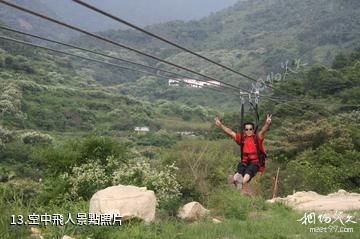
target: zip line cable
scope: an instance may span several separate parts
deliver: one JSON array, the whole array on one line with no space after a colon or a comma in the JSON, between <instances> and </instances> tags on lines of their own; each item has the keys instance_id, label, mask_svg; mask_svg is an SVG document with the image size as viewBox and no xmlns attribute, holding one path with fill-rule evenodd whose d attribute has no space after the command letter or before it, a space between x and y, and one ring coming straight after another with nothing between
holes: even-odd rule
<instances>
[{"instance_id":1,"label":"zip line cable","mask_svg":"<svg viewBox=\"0 0 360 239\"><path fill-rule=\"evenodd\" d=\"M143 28L121 18L113 15L94 6L83 1L79 0L71 0L76 3L92 10L108 17L116 21L126 25L139 31L155 38L175 47L189 53L202 59L206 61L216 65L222 68L230 71L236 74L246 78L252 81L257 82L255 78L236 70L225 65L193 51L170 40L164 37L146 30ZM281 91L270 85L267 85L268 87L278 91Z\"/></svg>"},{"instance_id":2,"label":"zip line cable","mask_svg":"<svg viewBox=\"0 0 360 239\"><path fill-rule=\"evenodd\" d=\"M10 28L3 26L0 25L0 29L3 29L17 33L18 33L36 38L46 41L58 44L72 48L77 49L94 54L110 58L124 62L136 65L154 70L163 72L174 75L175 76L186 78L191 78L191 77L184 75L183 75L169 71L150 66L135 62L125 59L113 56L96 51L81 47L66 43L46 38L36 35L21 31ZM192 78L198 81L205 82L208 84L228 89L234 89L219 85L218 85L212 82L208 82L200 79Z\"/></svg>"},{"instance_id":3,"label":"zip line cable","mask_svg":"<svg viewBox=\"0 0 360 239\"><path fill-rule=\"evenodd\" d=\"M124 45L120 43L99 35L71 25L55 19L33 11L22 7L18 5L4 0L0 0L0 3L2 3L9 6L28 13L58 24L82 33L104 41L112 44L126 49L148 57L153 59L164 63L195 74L212 80L217 81L232 88L246 92L251 94L252 92L246 89L232 85L223 81L221 81L212 77L202 74L190 69L176 64L162 59L147 53L145 53L137 49ZM283 104L287 106L300 111L305 112L304 110L292 106L275 100L270 97L260 95L278 104Z\"/></svg>"},{"instance_id":4,"label":"zip line cable","mask_svg":"<svg viewBox=\"0 0 360 239\"><path fill-rule=\"evenodd\" d=\"M184 70L192 73L212 80L217 81L221 83L237 90L241 90L246 92L251 93L249 90L239 87L230 84L206 75L202 74L190 69L162 59L147 53L145 53L141 51L134 48L129 47L117 42L99 35L74 26L55 19L36 12L22 7L18 5L4 0L0 0L0 3L2 3L9 6L17 9L21 11L25 12L58 24L71 29L82 33L115 45L129 50L156 60L170 65Z\"/></svg>"},{"instance_id":5,"label":"zip line cable","mask_svg":"<svg viewBox=\"0 0 360 239\"><path fill-rule=\"evenodd\" d=\"M116 67L126 70L137 72L162 78L167 79L169 78L166 76L155 74L148 72L123 66L116 64L91 58L86 57L58 50L43 46L23 41L3 36L0 35L0 39L11 41L16 43L30 46L54 52L79 58L89 61L91 61ZM204 88L214 90L218 92L225 93L225 92L216 89L211 87L203 86ZM186 84L191 85L191 84L187 82L180 79L179 81L181 81L185 83Z\"/></svg>"},{"instance_id":6,"label":"zip line cable","mask_svg":"<svg viewBox=\"0 0 360 239\"><path fill-rule=\"evenodd\" d=\"M85 2L81 0L71 0L74 2L87 8L106 16L116 21L126 25L139 31L155 38L162 41L175 47L191 54L209 62L218 66L222 68L244 77L252 81L256 82L258 81L254 78L250 76L239 71L233 69L225 65L215 61L211 59L193 51L170 40L157 34L151 32L143 28L121 18L113 15L92 5ZM271 85L266 84L266 86L281 93L290 97L294 97L279 89Z\"/></svg>"},{"instance_id":7,"label":"zip line cable","mask_svg":"<svg viewBox=\"0 0 360 239\"><path fill-rule=\"evenodd\" d=\"M122 66L120 65L108 62L94 59L62 51L39 45L19 40L13 38L5 37L0 35L0 39L2 39L15 42L17 43L26 45L51 51L58 53L75 57L90 61L91 61L116 67L126 70L137 72L162 78L167 79L169 78L166 76L161 75L148 72L140 70ZM259 96L268 99L276 103L280 103L278 101L266 96ZM222 92L221 91L216 89L217 88L206 87L206 89L210 89L218 92ZM288 105L282 102L281 101L282 104L286 106L286 105L290 108L295 109L290 105ZM179 79L179 81L184 82L185 84L192 85L187 82L183 80ZM297 111L298 109L295 108Z\"/></svg>"},{"instance_id":8,"label":"zip line cable","mask_svg":"<svg viewBox=\"0 0 360 239\"><path fill-rule=\"evenodd\" d=\"M93 61L94 62L108 65L126 70L133 71L154 76L163 78L168 79L168 78L169 77L160 75L154 74L148 72L130 68L126 67L116 64L108 62L90 58L62 51L43 46L31 43L0 35L0 39L11 41L16 43L30 46L58 53L75 57L89 61ZM223 93L226 93L215 88L208 87L204 87L204 88L212 90ZM263 96L259 96L266 98L275 102L278 103L278 101L274 100L270 97ZM183 82L186 84L192 85L187 82ZM289 107L292 108L292 106Z\"/></svg>"},{"instance_id":9,"label":"zip line cable","mask_svg":"<svg viewBox=\"0 0 360 239\"><path fill-rule=\"evenodd\" d=\"M105 57L106 57L132 64L147 68L154 70L159 71L166 73L171 74L175 76L186 78L191 78L191 77L173 72L150 66L139 63L122 58L117 57L102 53L98 51L96 51L81 47L66 43L46 38L36 35L21 31L13 29L3 26L0 25L0 29L3 29L14 32L29 36L43 40L50 42L55 43L72 48L77 49L91 53ZM222 85L218 85L214 83L211 82L207 82L207 84L223 87ZM206 81L198 79L192 77L193 80L194 79L199 81L206 82Z\"/></svg>"},{"instance_id":10,"label":"zip line cable","mask_svg":"<svg viewBox=\"0 0 360 239\"><path fill-rule=\"evenodd\" d=\"M34 47L59 53L83 59L90 61L94 61L95 62L113 66L118 67L122 69L139 72L142 73L151 74L151 73L144 71L139 70L130 68L116 64L108 62L90 58L74 54L58 50L43 46L39 45L24 41L18 40L16 39L3 36L0 35L0 39L6 40ZM153 76L166 77L164 76L153 74Z\"/></svg>"},{"instance_id":11,"label":"zip line cable","mask_svg":"<svg viewBox=\"0 0 360 239\"><path fill-rule=\"evenodd\" d=\"M139 50L125 45L102 36L85 30L55 19L36 12L20 6L16 4L3 0L0 0L0 2L4 4L22 11L39 17L66 27L82 33L115 45L137 53L141 55L146 56L150 58L164 63L172 66L192 73L221 83L235 89L240 89L240 88L233 85L225 82L195 71L185 67L168 61L147 53L143 52ZM245 91L249 92L248 90L242 89Z\"/></svg>"},{"instance_id":12,"label":"zip line cable","mask_svg":"<svg viewBox=\"0 0 360 239\"><path fill-rule=\"evenodd\" d=\"M116 64L90 58L73 54L66 52L54 49L23 41L3 36L0 35L0 39L11 41L17 43L26 45L46 50L51 51L58 53L75 57L90 61L108 65L120 68L126 70L137 72L162 78L169 79L167 78L169 77L156 74L153 74L149 72L143 71L136 69L126 67ZM290 105L283 102L280 102L283 105L294 110L306 112L303 110ZM202 88L207 89L218 92L219 93L226 93L222 91L215 88L203 86ZM261 95L260 97L265 98L275 103L279 103L279 102L270 97ZM353 106L360 107L360 105L350 105L348 106ZM183 81L186 84L191 85L190 83ZM311 111L307 111L313 114L316 114ZM181 81L183 80L178 80Z\"/></svg>"},{"instance_id":13,"label":"zip line cable","mask_svg":"<svg viewBox=\"0 0 360 239\"><path fill-rule=\"evenodd\" d=\"M90 58L62 51L50 48L27 42L3 36L0 35L0 39L6 40L38 48L51 51L58 53L75 57L90 61L91 61L116 67L126 70L132 71L154 76L163 78L168 79L168 77L166 76L159 75L144 71L127 67L126 67L116 64ZM285 103L281 102L280 103L290 108L297 110L304 111L301 109L299 109ZM270 100L276 103L279 103L279 101L275 100L270 97L266 96L259 96ZM221 91L216 89L217 88L206 87L206 89L209 89L224 93L224 92ZM188 83L188 82L180 80L186 84L192 85ZM312 114L314 112L308 111Z\"/></svg>"},{"instance_id":14,"label":"zip line cable","mask_svg":"<svg viewBox=\"0 0 360 239\"><path fill-rule=\"evenodd\" d=\"M74 26L44 15L18 5L4 0L0 0L0 2L4 4L30 14L47 20L82 33L115 45L129 50L148 57L153 59L164 63L184 70L203 77L213 80L217 81L232 88L239 90L242 90L246 92L251 93L249 90L239 87L237 87L228 83L219 80L209 76L202 74L190 69L162 59L147 53L145 53L137 49L126 46L120 43L114 41L105 37L99 35Z\"/></svg>"},{"instance_id":15,"label":"zip line cable","mask_svg":"<svg viewBox=\"0 0 360 239\"><path fill-rule=\"evenodd\" d=\"M249 79L257 81L256 80L256 79L233 69L227 66L222 64L202 55L182 46L167 39L163 37L146 30L145 29L140 27L125 20L115 16L96 7L84 2L80 0L71 0L90 9L108 17L113 19L114 20L119 22L144 33L153 37L169 44L189 53L207 61L230 71L237 74Z\"/></svg>"}]
</instances>

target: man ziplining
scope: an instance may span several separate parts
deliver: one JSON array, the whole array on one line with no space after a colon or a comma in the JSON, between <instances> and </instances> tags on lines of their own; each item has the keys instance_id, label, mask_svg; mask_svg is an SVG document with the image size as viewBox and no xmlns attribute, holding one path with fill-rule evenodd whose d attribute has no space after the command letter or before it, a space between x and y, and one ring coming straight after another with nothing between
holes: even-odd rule
<instances>
[{"instance_id":1,"label":"man ziplining","mask_svg":"<svg viewBox=\"0 0 360 239\"><path fill-rule=\"evenodd\" d=\"M243 124L243 133L236 133L232 130L221 123L220 119L217 116L214 120L216 126L222 129L225 133L229 135L240 145L241 153L241 160L237 166L237 170L234 175L229 175L229 182L234 185L243 192L247 193L243 186L251 180L255 176L258 171L262 172L265 168L264 160L266 156L265 151L263 145L264 136L270 125L272 121L272 115L268 115L264 125L259 133L253 132L255 131L255 127L253 123L249 122Z\"/></svg>"}]
</instances>

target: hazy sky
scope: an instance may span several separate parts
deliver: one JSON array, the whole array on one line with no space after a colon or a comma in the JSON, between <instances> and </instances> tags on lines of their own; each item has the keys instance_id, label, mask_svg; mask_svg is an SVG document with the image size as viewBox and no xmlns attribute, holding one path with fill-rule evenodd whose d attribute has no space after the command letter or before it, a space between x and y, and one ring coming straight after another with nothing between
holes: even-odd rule
<instances>
[{"instance_id":1,"label":"hazy sky","mask_svg":"<svg viewBox=\"0 0 360 239\"><path fill-rule=\"evenodd\" d=\"M85 0L85 1L124 19L134 22L143 26L172 20L189 20L198 19L202 17L207 16L212 12L215 12L232 5L238 1L236 0ZM94 30L102 30L112 28L119 28L121 25L75 3L70 0L64 0L60 1L56 0L39 0L44 4L45 4L58 15L70 22L79 24L84 27L90 27Z\"/></svg>"}]
</instances>

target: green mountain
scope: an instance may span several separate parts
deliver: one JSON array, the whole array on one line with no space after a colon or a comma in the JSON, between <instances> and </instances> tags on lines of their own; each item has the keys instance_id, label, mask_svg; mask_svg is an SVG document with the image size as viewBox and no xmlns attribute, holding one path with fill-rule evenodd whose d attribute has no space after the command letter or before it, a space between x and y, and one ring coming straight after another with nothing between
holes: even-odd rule
<instances>
[{"instance_id":1,"label":"green mountain","mask_svg":"<svg viewBox=\"0 0 360 239\"><path fill-rule=\"evenodd\" d=\"M94 69L95 64L59 54L50 54L46 51L1 40L0 61L0 99L1 125L15 129L29 129L64 132L69 131L74 132L89 132L96 131L100 132L121 131L132 131L135 126L148 126L152 129L188 130L205 129L208 116L216 114L212 110L200 106L192 108L179 103L169 104L166 100L152 103L139 100L119 93L119 86L105 86L98 83L93 77L97 75ZM121 76L123 72L116 68L103 67L102 71ZM7 34L13 37L20 37L13 34ZM1 34L6 34L4 30Z\"/></svg>"},{"instance_id":2,"label":"green mountain","mask_svg":"<svg viewBox=\"0 0 360 239\"><path fill-rule=\"evenodd\" d=\"M271 74L284 74L302 70L307 66L318 64L330 65L336 54L350 52L359 46L360 18L360 2L355 0L344 1L330 0L285 1L281 0L255 0L253 1L240 1L232 7L197 21L184 22L176 21L150 26L146 29L187 47L239 71L249 74L256 79L265 78ZM105 36L163 58L233 84L239 84L251 90L251 81L230 73L159 41L134 30L104 31ZM91 39L83 36L77 43L91 47L111 51L138 61L168 69L172 68L127 51ZM141 97L146 96L151 99L159 97L169 99L171 94L166 94L167 90L163 89L164 94L155 96L150 89L156 85L151 85L143 90L134 91L133 95ZM127 88L142 87L142 80L134 81L130 85L123 85ZM190 97L183 91L184 96L175 98L184 102ZM98 80L108 82L112 80L106 77ZM233 101L237 98L225 98L229 101Z\"/></svg>"},{"instance_id":3,"label":"green mountain","mask_svg":"<svg viewBox=\"0 0 360 239\"><path fill-rule=\"evenodd\" d=\"M48 130L62 130L74 127L78 129L123 129L130 124L116 121L131 121L133 126L138 124L153 125L157 128L161 128L157 122L163 115L168 125L174 125L172 120L180 119L195 120L202 122L218 113L208 108L237 111L239 99L236 92L216 92L205 89L194 89L186 87L169 87L167 80L122 70L112 67L75 60L65 57L54 57L43 52L26 47L3 42L2 58L4 70L2 78L3 87L12 84L35 84L32 88L40 88L33 92L22 86L13 86L24 91L19 96L20 104L11 108L23 113L27 120L8 118L7 124L24 128L31 127ZM149 26L147 30L157 33L235 69L255 77L265 79L280 76L280 80L300 78L300 73L315 64L329 65L339 52L346 53L352 51L358 44L358 36L360 3L356 1L282 1L278 0L270 1L258 0L254 1L240 1L232 7L197 21L185 22L178 21ZM226 71L133 30L120 30L101 33L110 38L127 44L168 60L236 85L251 89L253 82ZM174 71L172 68L111 45L85 37L73 39L72 43L151 65ZM131 101L142 106L137 110L133 109L126 101ZM95 57L73 49L71 52L91 57ZM78 92L82 94L76 96L67 91ZM111 116L114 111L125 113ZM6 35L15 36L5 31L1 32ZM185 124L182 128L192 128ZM72 96L64 99L65 94ZM176 71L183 74L188 74L183 71ZM41 11L48 11L45 6ZM68 50L60 47L57 49Z\"/></svg>"},{"instance_id":4,"label":"green mountain","mask_svg":"<svg viewBox=\"0 0 360 239\"><path fill-rule=\"evenodd\" d=\"M344 1L330 0L288 1L276 0L272 1L260 0L253 1L240 1L232 7L211 15L198 21L183 22L177 21L149 26L145 29L163 36L257 79L261 83L260 79L284 79L289 74L297 73L314 64L321 64L330 65L336 55L340 53L347 53L359 46L359 20L360 3L354 0ZM118 89L117 93L126 95L147 101L166 100L177 101L192 107L199 105L234 110L238 110L238 97L235 92L222 94L204 90L168 87L167 80L126 72L120 72L107 67L93 65L92 77L101 85L114 86ZM255 83L183 52L160 41L147 36L134 30L113 30L101 34L118 41L165 59L232 84L239 85L250 90ZM72 39L72 43L83 46L104 51L110 54L185 74L192 78L196 76L173 68L120 48L84 36L77 39Z\"/></svg>"},{"instance_id":5,"label":"green mountain","mask_svg":"<svg viewBox=\"0 0 360 239\"><path fill-rule=\"evenodd\" d=\"M349 48L358 45L357 40L359 32L359 18L360 4L357 0L341 1L333 0L327 1L323 0L317 1L313 0L301 1L291 0L287 1L279 0L268 1L264 0L256 0L252 1L240 1L232 7L214 14L199 21L184 22L178 21L155 25L147 27L147 30L154 32L197 51L238 50L254 51L259 49L258 53L252 51L253 58L262 58L262 64L268 58L278 56L282 58L269 59L265 69L273 69L274 65L287 58L301 58L310 62L329 63L336 54L333 49ZM166 44L131 30L126 31L112 31L107 34L117 39L165 56L174 55ZM232 67L243 68L248 66L239 62ZM326 57L318 53L326 53L330 51L332 58ZM239 61L248 55L239 56ZM253 73L259 74L259 70ZM162 53L162 49L167 50ZM247 61L252 60L247 57Z\"/></svg>"}]
</instances>

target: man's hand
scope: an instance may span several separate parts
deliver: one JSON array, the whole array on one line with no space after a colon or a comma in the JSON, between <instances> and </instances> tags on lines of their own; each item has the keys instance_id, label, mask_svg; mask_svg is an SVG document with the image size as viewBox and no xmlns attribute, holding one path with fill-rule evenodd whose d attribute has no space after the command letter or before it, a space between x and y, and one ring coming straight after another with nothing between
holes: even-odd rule
<instances>
[{"instance_id":1,"label":"man's hand","mask_svg":"<svg viewBox=\"0 0 360 239\"><path fill-rule=\"evenodd\" d=\"M214 120L216 126L220 128L221 128L222 124L219 118L217 117L215 117Z\"/></svg>"},{"instance_id":2,"label":"man's hand","mask_svg":"<svg viewBox=\"0 0 360 239\"><path fill-rule=\"evenodd\" d=\"M270 125L272 122L272 114L268 115L270 114L267 115L266 124Z\"/></svg>"},{"instance_id":3,"label":"man's hand","mask_svg":"<svg viewBox=\"0 0 360 239\"><path fill-rule=\"evenodd\" d=\"M234 132L230 129L223 125L218 117L215 117L214 119L215 125L221 129L227 134L234 138L235 140L236 138L236 133Z\"/></svg>"},{"instance_id":4,"label":"man's hand","mask_svg":"<svg viewBox=\"0 0 360 239\"><path fill-rule=\"evenodd\" d=\"M272 122L272 114L268 114L267 117L267 118L264 125L258 134L260 139L264 139L265 132L267 131L270 126Z\"/></svg>"}]
</instances>

